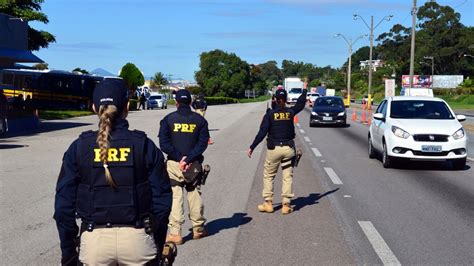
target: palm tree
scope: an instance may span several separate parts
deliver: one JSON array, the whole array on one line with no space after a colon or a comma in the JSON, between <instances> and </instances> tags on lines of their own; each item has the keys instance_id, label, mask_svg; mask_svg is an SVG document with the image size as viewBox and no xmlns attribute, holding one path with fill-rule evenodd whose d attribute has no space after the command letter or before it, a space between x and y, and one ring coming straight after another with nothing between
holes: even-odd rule
<instances>
[{"instance_id":1,"label":"palm tree","mask_svg":"<svg viewBox=\"0 0 474 266\"><path fill-rule=\"evenodd\" d=\"M167 79L165 78L163 73L161 72L156 72L152 78L152 82L151 86L160 88L168 83Z\"/></svg>"}]
</instances>

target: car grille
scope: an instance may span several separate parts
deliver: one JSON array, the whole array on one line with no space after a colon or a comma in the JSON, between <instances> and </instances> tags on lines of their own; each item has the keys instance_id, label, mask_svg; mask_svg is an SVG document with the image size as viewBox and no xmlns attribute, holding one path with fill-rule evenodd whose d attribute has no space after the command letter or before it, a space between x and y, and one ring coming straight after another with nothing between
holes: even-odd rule
<instances>
[{"instance_id":1,"label":"car grille","mask_svg":"<svg viewBox=\"0 0 474 266\"><path fill-rule=\"evenodd\" d=\"M416 151L412 151L414 155L421 156L434 156L432 157L439 156L447 156L449 153L449 151L437 152L438 153L428 152Z\"/></svg>"},{"instance_id":2,"label":"car grille","mask_svg":"<svg viewBox=\"0 0 474 266\"><path fill-rule=\"evenodd\" d=\"M416 134L418 135L413 135L413 137L415 141L430 142L448 142L448 135L430 134Z\"/></svg>"},{"instance_id":3,"label":"car grille","mask_svg":"<svg viewBox=\"0 0 474 266\"><path fill-rule=\"evenodd\" d=\"M317 113L318 115L319 116L324 116L333 117L337 117L337 113L326 113L321 112Z\"/></svg>"}]
</instances>

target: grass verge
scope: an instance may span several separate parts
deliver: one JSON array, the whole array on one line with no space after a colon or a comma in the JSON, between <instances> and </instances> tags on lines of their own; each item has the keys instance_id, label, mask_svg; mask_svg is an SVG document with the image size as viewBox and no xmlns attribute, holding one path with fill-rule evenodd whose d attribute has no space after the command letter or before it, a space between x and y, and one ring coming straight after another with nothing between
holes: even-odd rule
<instances>
[{"instance_id":1,"label":"grass verge","mask_svg":"<svg viewBox=\"0 0 474 266\"><path fill-rule=\"evenodd\" d=\"M91 115L94 113L90 111L69 110L39 110L39 118L47 120L62 119L74 117L84 116Z\"/></svg>"}]
</instances>

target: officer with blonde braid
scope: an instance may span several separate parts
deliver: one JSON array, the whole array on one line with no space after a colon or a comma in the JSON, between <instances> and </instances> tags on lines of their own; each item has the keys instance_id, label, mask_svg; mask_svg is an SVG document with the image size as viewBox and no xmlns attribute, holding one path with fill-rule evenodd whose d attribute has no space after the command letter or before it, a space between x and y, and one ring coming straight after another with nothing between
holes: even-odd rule
<instances>
[{"instance_id":1,"label":"officer with blonde braid","mask_svg":"<svg viewBox=\"0 0 474 266\"><path fill-rule=\"evenodd\" d=\"M168 219L172 202L171 186L164 163L164 157L160 151L144 132L129 130L126 118L128 111L128 90L121 79L105 79L95 89L93 95L93 108L99 117L99 131L85 131L70 146L64 155L56 189L54 217L58 228L62 254L61 265L75 265L79 261L87 265L130 265L157 264L160 258L166 235ZM77 236L80 231L79 254L76 248ZM77 217L83 220L79 231L76 221Z\"/></svg>"},{"instance_id":2,"label":"officer with blonde braid","mask_svg":"<svg viewBox=\"0 0 474 266\"><path fill-rule=\"evenodd\" d=\"M276 106L272 109L268 109L261 123L259 131L248 151L248 156L251 157L254 150L259 143L267 136L267 152L264 166L263 181L263 193L264 203L257 206L260 212L273 213L273 187L274 179L280 165L282 170L282 214L290 214L293 210L290 204L291 200L294 196L292 189L293 175L293 168L296 161L295 145L294 141L295 135L294 118L305 106L307 90L305 88L302 94L298 99L294 107L290 108L286 107L287 93L285 89L278 89L275 93Z\"/></svg>"}]
</instances>

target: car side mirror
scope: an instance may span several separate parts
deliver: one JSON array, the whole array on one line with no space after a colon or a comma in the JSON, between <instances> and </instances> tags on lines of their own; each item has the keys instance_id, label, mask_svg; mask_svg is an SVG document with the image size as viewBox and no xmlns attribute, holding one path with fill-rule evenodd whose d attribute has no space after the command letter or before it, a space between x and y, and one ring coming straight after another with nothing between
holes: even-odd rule
<instances>
[{"instance_id":1,"label":"car side mirror","mask_svg":"<svg viewBox=\"0 0 474 266\"><path fill-rule=\"evenodd\" d=\"M466 116L464 115L457 115L456 118L459 122L462 122L466 120Z\"/></svg>"},{"instance_id":2,"label":"car side mirror","mask_svg":"<svg viewBox=\"0 0 474 266\"><path fill-rule=\"evenodd\" d=\"M376 120L385 121L384 115L381 113L375 113L373 116L374 119Z\"/></svg>"}]
</instances>

